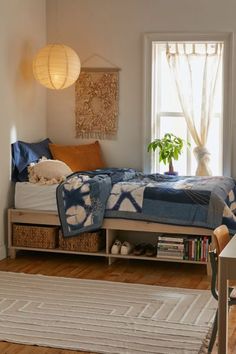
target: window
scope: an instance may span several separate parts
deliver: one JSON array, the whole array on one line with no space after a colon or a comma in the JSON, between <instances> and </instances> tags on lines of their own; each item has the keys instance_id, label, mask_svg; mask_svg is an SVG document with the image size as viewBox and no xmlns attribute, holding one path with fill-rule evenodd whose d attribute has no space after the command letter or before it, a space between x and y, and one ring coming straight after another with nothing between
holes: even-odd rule
<instances>
[{"instance_id":1,"label":"window","mask_svg":"<svg viewBox=\"0 0 236 354\"><path fill-rule=\"evenodd\" d=\"M223 50L222 63L219 69L216 85L215 99L213 103L213 116L210 125L207 142L206 146L211 154L210 159L210 167L213 175L230 175L230 150L228 144L224 144L224 141L230 141L229 117L231 112L228 103L230 87L229 70L227 68L230 62L229 55L225 53L229 51L230 37L212 38L208 35L203 36L203 41L200 36L198 41L194 35L190 41L188 35L183 39L174 34L172 40L170 40L171 34L165 35L158 35L152 34L147 36L145 44L145 75L146 73L145 84L144 137L145 149L148 143L156 138L162 137L165 133L169 132L181 137L192 144L190 148L185 147L183 152L178 161L174 161L174 168L181 175L195 175L197 163L193 150L196 145L191 137L178 96L177 90L173 76L167 60L166 52L167 44L171 47L178 43L190 49L194 45L200 53L206 45L213 48L216 43L222 43ZM158 153L147 154L145 150L144 154L144 172L160 172L162 173L169 168L163 164L158 162ZM196 80L195 87L197 91L197 86L202 84L201 80ZM228 87L227 96L225 93ZM200 124L199 120L196 124Z\"/></svg>"},{"instance_id":2,"label":"window","mask_svg":"<svg viewBox=\"0 0 236 354\"><path fill-rule=\"evenodd\" d=\"M163 137L165 133L172 133L191 143L191 148L185 147L183 152L178 161L174 161L175 170L181 175L194 175L197 167L197 163L193 153L193 149L195 145L187 126L179 100L172 74L167 61L166 52L167 43L153 42L152 47L153 83L153 90L152 94L154 106L153 113L153 124L152 139L159 137ZM216 98L214 101L214 115L210 125L207 146L206 146L211 154L209 165L213 175L222 175L222 148L223 136L221 127L222 123L222 66L218 75L216 91ZM195 76L201 71L198 67L198 60L196 60L195 67L195 71L193 74L194 83L196 91L199 89L201 90L202 80ZM159 164L157 156L154 156L152 169L154 173L156 171L163 173L166 171L166 167L163 163ZM197 54L204 50L206 43L195 43L185 43L179 45L185 45L190 52L193 49L191 48L194 44ZM169 46L175 46L175 43L168 43ZM200 107L201 103L200 101L198 106Z\"/></svg>"}]
</instances>

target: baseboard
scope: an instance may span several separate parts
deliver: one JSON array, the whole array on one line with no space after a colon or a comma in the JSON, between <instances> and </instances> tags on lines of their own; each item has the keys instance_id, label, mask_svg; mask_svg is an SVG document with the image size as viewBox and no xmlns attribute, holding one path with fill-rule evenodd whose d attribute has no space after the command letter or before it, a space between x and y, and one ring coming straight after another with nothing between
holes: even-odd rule
<instances>
[{"instance_id":1,"label":"baseboard","mask_svg":"<svg viewBox=\"0 0 236 354\"><path fill-rule=\"evenodd\" d=\"M6 245L2 245L1 247L0 245L0 260L5 259L7 256L7 250Z\"/></svg>"}]
</instances>

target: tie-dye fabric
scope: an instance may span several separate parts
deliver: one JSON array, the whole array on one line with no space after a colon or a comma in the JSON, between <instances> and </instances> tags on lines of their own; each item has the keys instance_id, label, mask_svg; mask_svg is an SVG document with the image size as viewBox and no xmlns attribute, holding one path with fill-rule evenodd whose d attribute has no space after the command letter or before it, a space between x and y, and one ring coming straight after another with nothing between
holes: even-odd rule
<instances>
[{"instance_id":1,"label":"tie-dye fabric","mask_svg":"<svg viewBox=\"0 0 236 354\"><path fill-rule=\"evenodd\" d=\"M235 181L228 177L177 177L155 174L145 175L131 169L104 169L90 172L76 173L67 177L66 181L60 184L57 190L58 209L64 236L71 236L101 228L104 218L118 218L142 220L170 224L201 227L213 229L223 223L227 225L233 234L236 230L236 192Z\"/></svg>"}]
</instances>

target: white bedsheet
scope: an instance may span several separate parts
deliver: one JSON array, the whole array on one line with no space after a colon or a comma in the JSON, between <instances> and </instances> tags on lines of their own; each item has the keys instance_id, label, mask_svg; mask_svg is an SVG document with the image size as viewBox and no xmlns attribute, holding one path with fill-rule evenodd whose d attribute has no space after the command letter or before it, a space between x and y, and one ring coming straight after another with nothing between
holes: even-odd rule
<instances>
[{"instance_id":1,"label":"white bedsheet","mask_svg":"<svg viewBox=\"0 0 236 354\"><path fill-rule=\"evenodd\" d=\"M57 211L56 194L56 189L58 184L49 185L45 185L35 184L27 182L17 182L15 186L15 208L20 209L44 210L45 211Z\"/></svg>"}]
</instances>

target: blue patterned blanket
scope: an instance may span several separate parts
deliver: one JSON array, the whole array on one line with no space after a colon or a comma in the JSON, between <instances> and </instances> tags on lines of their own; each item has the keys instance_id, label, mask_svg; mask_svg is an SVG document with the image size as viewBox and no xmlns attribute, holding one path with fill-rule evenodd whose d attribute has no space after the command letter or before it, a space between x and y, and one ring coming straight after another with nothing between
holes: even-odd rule
<instances>
[{"instance_id":1,"label":"blue patterned blanket","mask_svg":"<svg viewBox=\"0 0 236 354\"><path fill-rule=\"evenodd\" d=\"M109 218L120 218L142 220L162 223L188 226L203 227L213 229L223 223L227 225L232 233L236 232L236 190L235 181L228 177L177 177L154 174L145 175L132 169L104 169L100 170L75 173L71 175L57 187L57 195L58 211L64 236L73 236L81 233L99 229L102 225L104 217Z\"/></svg>"}]
</instances>

